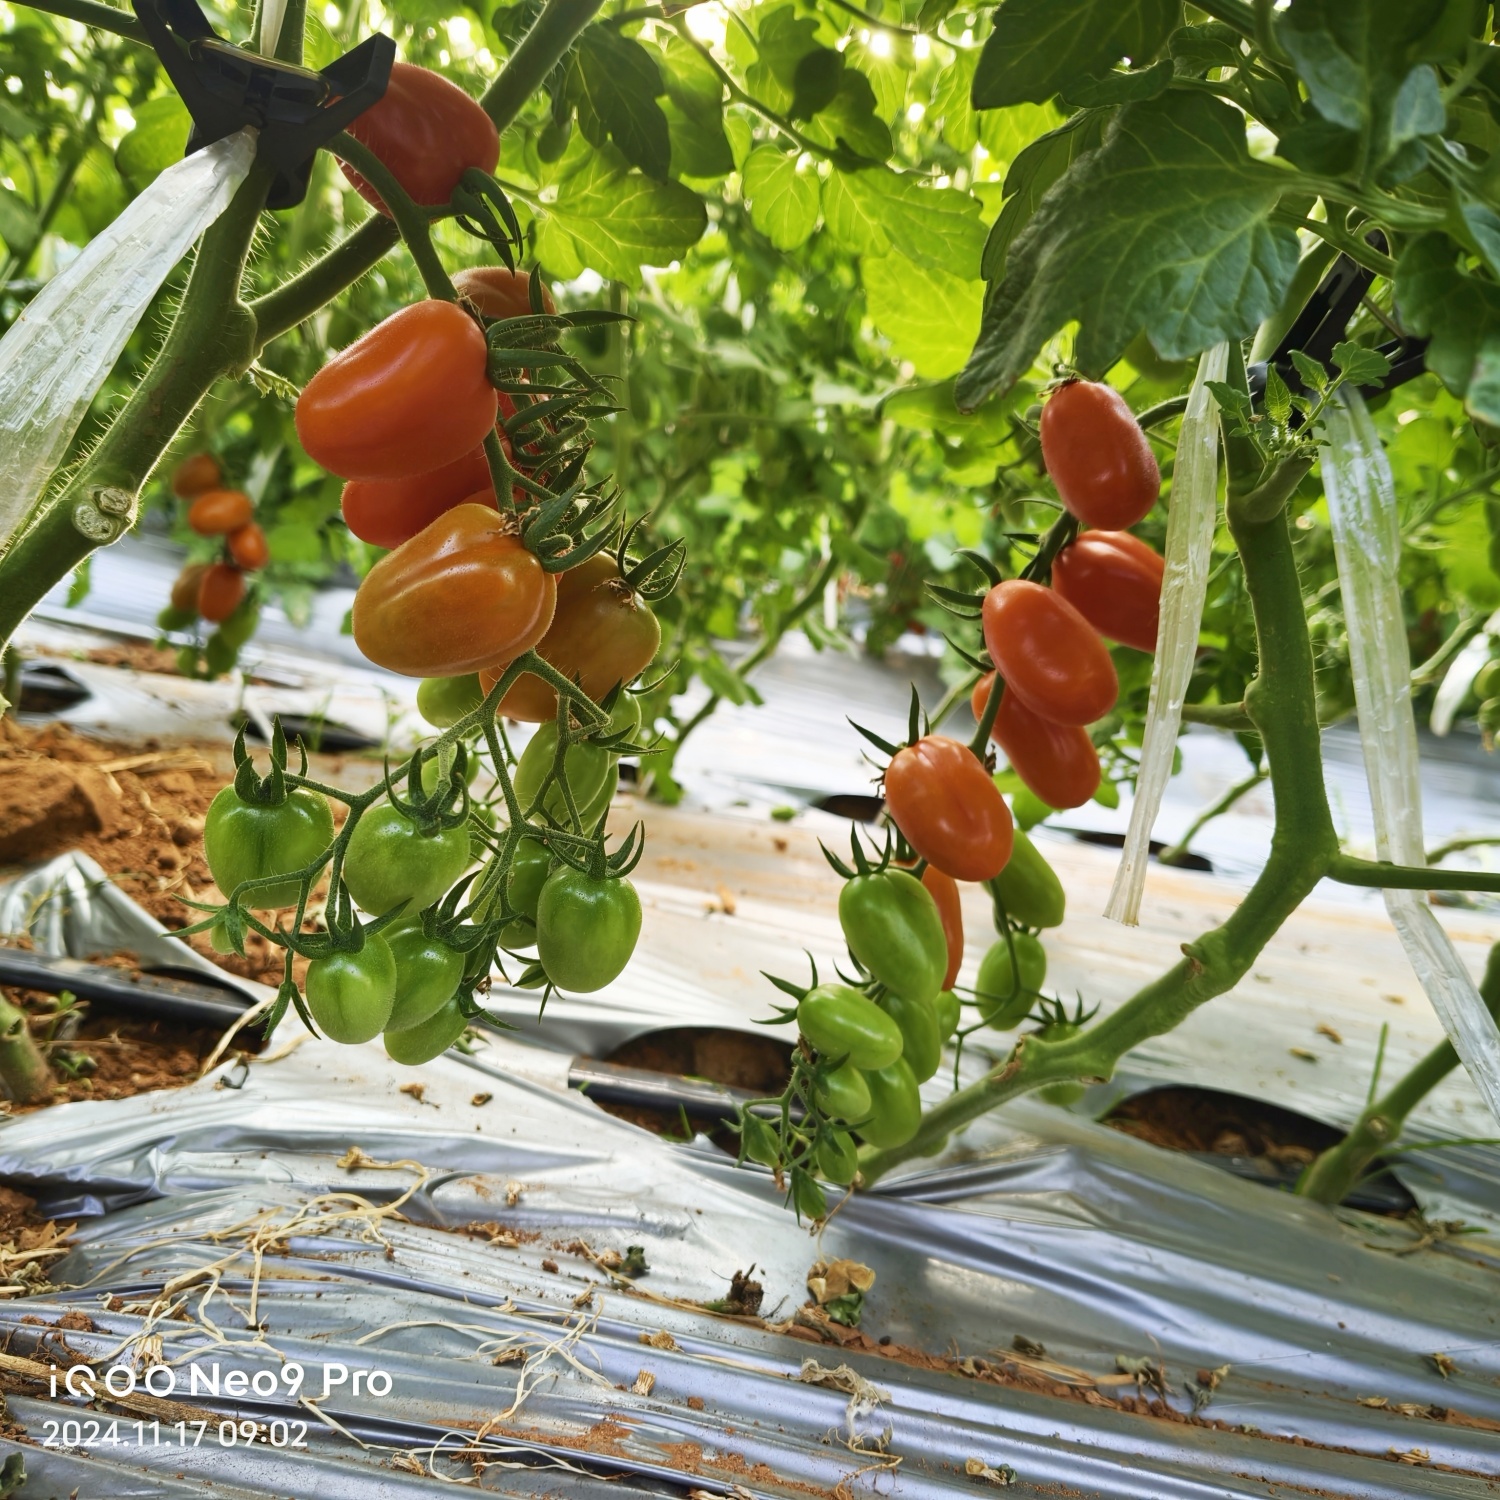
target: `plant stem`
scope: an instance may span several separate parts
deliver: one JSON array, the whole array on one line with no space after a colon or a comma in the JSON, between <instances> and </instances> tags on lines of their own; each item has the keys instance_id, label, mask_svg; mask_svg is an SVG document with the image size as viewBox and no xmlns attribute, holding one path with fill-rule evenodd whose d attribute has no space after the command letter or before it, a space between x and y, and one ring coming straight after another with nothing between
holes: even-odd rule
<instances>
[{"instance_id":1,"label":"plant stem","mask_svg":"<svg viewBox=\"0 0 1500 1500\"><path fill-rule=\"evenodd\" d=\"M1196 818L1178 841L1163 851L1159 857L1161 863L1169 865L1182 864L1190 851L1191 842L1206 825L1229 810L1237 802L1267 779L1269 771L1263 767L1255 770L1252 774L1230 788Z\"/></svg>"},{"instance_id":2,"label":"plant stem","mask_svg":"<svg viewBox=\"0 0 1500 1500\"><path fill-rule=\"evenodd\" d=\"M1435 866L1451 854L1465 851L1472 848L1500 846L1500 835L1479 835L1477 836L1463 836L1448 840L1427 852L1426 858L1428 865Z\"/></svg>"},{"instance_id":3,"label":"plant stem","mask_svg":"<svg viewBox=\"0 0 1500 1500\"><path fill-rule=\"evenodd\" d=\"M39 1102L50 1095L54 1081L49 1065L30 1033L26 1013L0 994L0 1077L14 1101L24 1104Z\"/></svg>"},{"instance_id":4,"label":"plant stem","mask_svg":"<svg viewBox=\"0 0 1500 1500\"><path fill-rule=\"evenodd\" d=\"M269 344L306 320L373 268L401 238L395 223L384 215L374 215L302 271L248 306L256 320L256 356Z\"/></svg>"},{"instance_id":5,"label":"plant stem","mask_svg":"<svg viewBox=\"0 0 1500 1500\"><path fill-rule=\"evenodd\" d=\"M1451 1042L1443 1041L1422 1058L1382 1098L1369 1104L1341 1142L1323 1152L1309 1167L1295 1189L1298 1194L1329 1205L1338 1205L1365 1174L1372 1161L1399 1138L1410 1113L1437 1084L1458 1066L1459 1059ZM1492 1015L1500 1015L1500 943L1492 946L1479 991Z\"/></svg>"},{"instance_id":6,"label":"plant stem","mask_svg":"<svg viewBox=\"0 0 1500 1500\"><path fill-rule=\"evenodd\" d=\"M30 9L35 9L114 34L149 47L150 43L144 29L132 14L96 0L20 0Z\"/></svg>"},{"instance_id":7,"label":"plant stem","mask_svg":"<svg viewBox=\"0 0 1500 1500\"><path fill-rule=\"evenodd\" d=\"M538 18L511 55L504 68L479 101L502 132L516 117L524 105L540 88L548 76L601 7L602 0L547 0Z\"/></svg>"},{"instance_id":8,"label":"plant stem","mask_svg":"<svg viewBox=\"0 0 1500 1500\"><path fill-rule=\"evenodd\" d=\"M41 499L0 561L0 643L6 642L47 591L99 547L114 541L134 522L141 487L179 430L219 377L244 371L254 358L254 318L239 297L245 262L272 177L266 168L255 165L227 209L205 233L177 313L150 370L123 405L105 435L69 482L54 494Z\"/></svg>"},{"instance_id":9,"label":"plant stem","mask_svg":"<svg viewBox=\"0 0 1500 1500\"><path fill-rule=\"evenodd\" d=\"M976 1083L950 1096L925 1115L914 1138L901 1147L861 1151L861 1171L866 1187L902 1163L935 1150L950 1133L1007 1100L1044 1084L1082 1078L1108 1078L1125 1052L1173 1028L1201 1005L1234 987L1266 943L1312 889L1337 856L1337 841L1320 773L1320 747L1312 652L1289 529L1284 515L1260 522L1247 520L1230 507L1230 525L1242 559L1259 641L1259 672L1246 691L1246 712L1266 744L1277 815L1266 865L1240 905L1222 925L1184 946L1184 959L1105 1018L1070 1039L1052 1041L1023 1037L1011 1057Z\"/></svg>"},{"instance_id":10,"label":"plant stem","mask_svg":"<svg viewBox=\"0 0 1500 1500\"><path fill-rule=\"evenodd\" d=\"M1436 870L1421 866L1401 866L1382 861L1370 861L1340 853L1332 860L1326 873L1329 878L1348 885L1386 889L1500 892L1500 872L1460 870Z\"/></svg>"},{"instance_id":11,"label":"plant stem","mask_svg":"<svg viewBox=\"0 0 1500 1500\"><path fill-rule=\"evenodd\" d=\"M1255 726L1246 711L1243 704L1186 704L1182 712L1182 722L1210 726L1234 732L1253 732Z\"/></svg>"}]
</instances>

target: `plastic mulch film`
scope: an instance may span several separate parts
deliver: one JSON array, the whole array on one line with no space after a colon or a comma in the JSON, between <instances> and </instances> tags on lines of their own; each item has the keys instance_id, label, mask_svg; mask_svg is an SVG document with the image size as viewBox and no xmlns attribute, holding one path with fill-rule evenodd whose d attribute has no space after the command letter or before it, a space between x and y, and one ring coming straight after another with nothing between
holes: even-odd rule
<instances>
[{"instance_id":1,"label":"plastic mulch film","mask_svg":"<svg viewBox=\"0 0 1500 1500\"><path fill-rule=\"evenodd\" d=\"M1222 342L1202 354L1182 421L1171 490L1159 632L1135 796L1121 860L1105 912L1106 917L1130 925L1137 924L1149 856L1150 837L1171 772L1185 697L1195 661L1217 515L1219 431L1218 408L1206 382L1225 379L1229 346Z\"/></svg>"},{"instance_id":2,"label":"plastic mulch film","mask_svg":"<svg viewBox=\"0 0 1500 1500\"><path fill-rule=\"evenodd\" d=\"M1342 405L1330 407L1325 418L1321 465L1336 552L1363 753L1373 809L1378 858L1399 864L1425 866L1419 757L1410 686L1410 659L1398 580L1400 539L1393 473L1362 398L1355 392L1345 392ZM1385 890L1385 903L1413 968L1455 1048L1492 1112L1500 1119L1500 1032L1422 891Z\"/></svg>"},{"instance_id":3,"label":"plastic mulch film","mask_svg":"<svg viewBox=\"0 0 1500 1500\"><path fill-rule=\"evenodd\" d=\"M167 168L23 310L0 343L0 547L4 546L28 515L67 453L70 441L128 339L173 267L228 205L249 170L255 150L256 133L244 130L202 149Z\"/></svg>"}]
</instances>

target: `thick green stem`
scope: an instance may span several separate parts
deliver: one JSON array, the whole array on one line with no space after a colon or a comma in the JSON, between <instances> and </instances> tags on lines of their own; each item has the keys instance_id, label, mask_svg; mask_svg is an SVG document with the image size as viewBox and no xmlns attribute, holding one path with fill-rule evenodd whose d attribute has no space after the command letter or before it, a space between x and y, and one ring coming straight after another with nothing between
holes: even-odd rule
<instances>
[{"instance_id":1,"label":"thick green stem","mask_svg":"<svg viewBox=\"0 0 1500 1500\"><path fill-rule=\"evenodd\" d=\"M1326 873L1328 877L1344 884L1381 889L1389 889L1500 892L1500 872L1465 870L1441 870L1420 866L1402 866L1380 861L1369 861L1340 853L1332 862Z\"/></svg>"},{"instance_id":2,"label":"thick green stem","mask_svg":"<svg viewBox=\"0 0 1500 1500\"><path fill-rule=\"evenodd\" d=\"M1070 1039L1051 1041L1024 1037L1009 1059L976 1083L956 1093L926 1114L914 1138L899 1148L861 1151L861 1175L868 1186L903 1162L935 1151L949 1134L1005 1101L1044 1084L1082 1078L1108 1078L1123 1055L1149 1038L1171 1030L1201 1005L1232 988L1248 971L1261 950L1337 858L1337 840L1320 774L1320 747L1312 652L1289 530L1284 515L1260 523L1247 520L1230 508L1230 525L1242 559L1259 641L1259 673L1246 692L1246 712L1265 743L1275 800L1276 818L1267 865L1239 906L1223 925L1184 945L1184 959L1105 1018Z\"/></svg>"},{"instance_id":3,"label":"thick green stem","mask_svg":"<svg viewBox=\"0 0 1500 1500\"><path fill-rule=\"evenodd\" d=\"M81 23L94 28L104 30L149 47L150 43L143 28L132 14L95 0L21 0L28 7Z\"/></svg>"},{"instance_id":4,"label":"thick green stem","mask_svg":"<svg viewBox=\"0 0 1500 1500\"><path fill-rule=\"evenodd\" d=\"M1297 1187L1298 1194L1329 1205L1339 1204L1359 1181L1380 1152L1394 1144L1402 1132L1409 1114L1460 1062L1452 1043L1445 1040L1424 1056L1383 1097L1368 1106L1341 1142L1322 1153L1307 1169ZM1492 1015L1500 1016L1500 943L1492 947L1479 991Z\"/></svg>"},{"instance_id":5,"label":"thick green stem","mask_svg":"<svg viewBox=\"0 0 1500 1500\"><path fill-rule=\"evenodd\" d=\"M1212 821L1225 813L1243 797L1260 785L1270 773L1264 768L1258 768L1252 774L1230 788L1218 799L1195 818L1178 841L1163 851L1159 857L1162 864L1173 865L1181 864L1189 853L1192 840Z\"/></svg>"},{"instance_id":6,"label":"thick green stem","mask_svg":"<svg viewBox=\"0 0 1500 1500\"><path fill-rule=\"evenodd\" d=\"M269 172L256 165L225 212L206 232L175 319L148 373L130 396L100 442L65 487L42 499L0 561L0 642L7 642L41 598L97 548L114 541L134 522L141 486L188 418L219 377L244 371L254 358L255 319L239 297L245 262L270 182Z\"/></svg>"},{"instance_id":7,"label":"thick green stem","mask_svg":"<svg viewBox=\"0 0 1500 1500\"><path fill-rule=\"evenodd\" d=\"M26 1014L0 994L0 1077L12 1099L23 1104L39 1102L50 1096L54 1081L49 1065L30 1033Z\"/></svg>"},{"instance_id":8,"label":"thick green stem","mask_svg":"<svg viewBox=\"0 0 1500 1500\"><path fill-rule=\"evenodd\" d=\"M256 353L307 319L373 268L401 238L393 220L377 213L297 275L249 305L256 321Z\"/></svg>"},{"instance_id":9,"label":"thick green stem","mask_svg":"<svg viewBox=\"0 0 1500 1500\"><path fill-rule=\"evenodd\" d=\"M480 103L502 132L514 120L524 105L538 90L556 65L601 7L602 0L548 0L537 20L510 57L505 67L481 98Z\"/></svg>"}]
</instances>

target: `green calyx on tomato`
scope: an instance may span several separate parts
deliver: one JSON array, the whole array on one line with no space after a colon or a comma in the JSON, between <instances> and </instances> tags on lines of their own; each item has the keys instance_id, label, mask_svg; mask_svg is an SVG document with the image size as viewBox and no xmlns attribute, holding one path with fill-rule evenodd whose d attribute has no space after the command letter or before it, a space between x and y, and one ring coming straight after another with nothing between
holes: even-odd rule
<instances>
[{"instance_id":1,"label":"green calyx on tomato","mask_svg":"<svg viewBox=\"0 0 1500 1500\"><path fill-rule=\"evenodd\" d=\"M826 1117L842 1120L852 1124L863 1122L871 1112L871 1094L864 1072L847 1062L839 1066L819 1071L813 1086L813 1097L818 1108Z\"/></svg>"},{"instance_id":2,"label":"green calyx on tomato","mask_svg":"<svg viewBox=\"0 0 1500 1500\"><path fill-rule=\"evenodd\" d=\"M382 933L396 964L396 987L394 1004L386 1029L399 1030L416 1026L426 1021L454 998L464 974L465 954L428 932L421 920L402 920L384 929Z\"/></svg>"},{"instance_id":3,"label":"green calyx on tomato","mask_svg":"<svg viewBox=\"0 0 1500 1500\"><path fill-rule=\"evenodd\" d=\"M918 1083L924 1082L936 1073L941 1063L943 1041L933 1001L914 1001L894 992L886 992L879 1001L880 1008L898 1025L903 1043L901 1057L908 1065Z\"/></svg>"},{"instance_id":4,"label":"green calyx on tomato","mask_svg":"<svg viewBox=\"0 0 1500 1500\"><path fill-rule=\"evenodd\" d=\"M523 812L533 816L540 798L540 810L561 827L572 824L560 780L554 779L546 785L557 761L558 731L556 720L541 725L522 751L513 775L513 785ZM582 828L591 830L608 806L618 780L613 756L602 746L584 741L568 745L563 759L563 772Z\"/></svg>"},{"instance_id":5,"label":"green calyx on tomato","mask_svg":"<svg viewBox=\"0 0 1500 1500\"><path fill-rule=\"evenodd\" d=\"M857 989L838 983L824 983L809 991L797 1005L797 1023L802 1035L823 1056L835 1061L845 1060L860 1069L884 1066L902 1056L903 1038L897 1021Z\"/></svg>"},{"instance_id":6,"label":"green calyx on tomato","mask_svg":"<svg viewBox=\"0 0 1500 1500\"><path fill-rule=\"evenodd\" d=\"M948 965L947 941L938 909L931 895L918 879L903 871L889 869L856 875L845 883L839 898L839 917L844 936L854 957L876 980L908 998L929 1002L940 990Z\"/></svg>"},{"instance_id":7,"label":"green calyx on tomato","mask_svg":"<svg viewBox=\"0 0 1500 1500\"><path fill-rule=\"evenodd\" d=\"M561 989L583 993L595 991L615 980L628 964L640 933L642 916L639 897L630 882L622 877L598 876L565 865L549 874L538 898L536 924L538 959L552 984Z\"/></svg>"},{"instance_id":8,"label":"green calyx on tomato","mask_svg":"<svg viewBox=\"0 0 1500 1500\"><path fill-rule=\"evenodd\" d=\"M469 1023L456 997L451 997L424 1020L412 1026L398 1029L394 1027L387 1028L383 1037L386 1052L395 1061L404 1065L414 1066L427 1062L440 1055L461 1038Z\"/></svg>"},{"instance_id":9,"label":"green calyx on tomato","mask_svg":"<svg viewBox=\"0 0 1500 1500\"><path fill-rule=\"evenodd\" d=\"M916 1078L909 1064L902 1058L884 1068L867 1072L864 1077L870 1100L869 1118L858 1127L858 1134L871 1145L881 1149L902 1146L915 1135L921 1119L921 1102Z\"/></svg>"},{"instance_id":10,"label":"green calyx on tomato","mask_svg":"<svg viewBox=\"0 0 1500 1500\"><path fill-rule=\"evenodd\" d=\"M367 913L379 916L404 904L404 915L411 917L440 899L463 875L471 860L467 826L425 828L394 805L384 804L364 812L346 847L342 876L354 902Z\"/></svg>"},{"instance_id":11,"label":"green calyx on tomato","mask_svg":"<svg viewBox=\"0 0 1500 1500\"><path fill-rule=\"evenodd\" d=\"M742 1111L739 1126L743 1157L773 1168L779 1164L781 1157L779 1138L776 1131L767 1121L748 1111Z\"/></svg>"},{"instance_id":12,"label":"green calyx on tomato","mask_svg":"<svg viewBox=\"0 0 1500 1500\"><path fill-rule=\"evenodd\" d=\"M396 962L383 936L367 930L357 951L336 950L310 962L304 985L309 1012L324 1035L337 1042L353 1045L371 1040L385 1029L394 1008L397 982Z\"/></svg>"},{"instance_id":13,"label":"green calyx on tomato","mask_svg":"<svg viewBox=\"0 0 1500 1500\"><path fill-rule=\"evenodd\" d=\"M1011 1030L1024 1021L1037 1001L1040 988L1046 979L1047 963L1045 951L1039 939L1032 934L1016 932L1008 940L1002 936L990 947L981 963L974 990L984 1022L998 1030Z\"/></svg>"},{"instance_id":14,"label":"green calyx on tomato","mask_svg":"<svg viewBox=\"0 0 1500 1500\"><path fill-rule=\"evenodd\" d=\"M1021 926L1048 928L1060 925L1064 918L1066 905L1065 891L1058 876L1024 831L1017 830L1011 858L1006 867L990 884L999 897L1008 916Z\"/></svg>"},{"instance_id":15,"label":"green calyx on tomato","mask_svg":"<svg viewBox=\"0 0 1500 1500\"><path fill-rule=\"evenodd\" d=\"M849 1134L843 1131L828 1129L819 1136L816 1149L816 1159L820 1173L830 1181L842 1187L853 1182L858 1172L857 1148Z\"/></svg>"}]
</instances>

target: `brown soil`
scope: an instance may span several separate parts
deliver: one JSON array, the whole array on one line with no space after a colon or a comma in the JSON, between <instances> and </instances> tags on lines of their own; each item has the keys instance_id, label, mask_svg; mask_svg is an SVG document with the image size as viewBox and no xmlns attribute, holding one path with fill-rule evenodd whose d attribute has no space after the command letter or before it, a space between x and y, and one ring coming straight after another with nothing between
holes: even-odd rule
<instances>
[{"instance_id":1,"label":"brown soil","mask_svg":"<svg viewBox=\"0 0 1500 1500\"><path fill-rule=\"evenodd\" d=\"M161 675L181 675L178 667L176 650L142 641L122 641L91 649L84 653L84 659L95 664L112 667L122 667L137 671Z\"/></svg>"},{"instance_id":2,"label":"brown soil","mask_svg":"<svg viewBox=\"0 0 1500 1500\"><path fill-rule=\"evenodd\" d=\"M40 1291L46 1286L48 1269L65 1251L74 1228L71 1224L57 1224L38 1213L33 1199L16 1188L0 1185L0 1298L12 1298Z\"/></svg>"},{"instance_id":3,"label":"brown soil","mask_svg":"<svg viewBox=\"0 0 1500 1500\"><path fill-rule=\"evenodd\" d=\"M87 738L58 723L33 729L0 719L0 868L38 863L75 848L96 860L124 892L170 930L200 919L182 900L220 900L202 853L202 832L207 808L228 779L228 757L217 747L160 747L151 740L138 747L109 745ZM275 984L281 979L283 951L253 933L246 937L246 957L215 954L205 933L186 939L194 948L230 973Z\"/></svg>"},{"instance_id":4,"label":"brown soil","mask_svg":"<svg viewBox=\"0 0 1500 1500\"><path fill-rule=\"evenodd\" d=\"M1168 1150L1261 1159L1281 1169L1300 1169L1341 1138L1339 1130L1269 1103L1207 1089L1164 1087L1150 1090L1118 1104L1104 1122L1111 1127Z\"/></svg>"}]
</instances>

